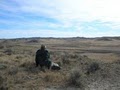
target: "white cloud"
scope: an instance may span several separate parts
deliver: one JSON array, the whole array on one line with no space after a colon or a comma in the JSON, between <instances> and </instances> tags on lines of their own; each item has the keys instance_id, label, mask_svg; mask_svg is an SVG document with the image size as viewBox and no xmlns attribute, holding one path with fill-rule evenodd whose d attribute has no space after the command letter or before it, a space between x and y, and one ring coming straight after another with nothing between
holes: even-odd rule
<instances>
[{"instance_id":1,"label":"white cloud","mask_svg":"<svg viewBox=\"0 0 120 90\"><path fill-rule=\"evenodd\" d=\"M74 20L74 19L79 20L77 19L85 21L87 20L87 21L91 20L89 21L96 20L100 20L107 21L120 22L120 11L119 13L120 4L119 6L120 1L118 0L65 0L63 1L64 0L58 2L60 3L62 2L61 6L60 4L58 6L60 7L58 7L61 12L60 16L61 14L61 18L62 17L66 19L67 19L67 18L71 20L71 19Z\"/></svg>"},{"instance_id":2,"label":"white cloud","mask_svg":"<svg viewBox=\"0 0 120 90\"><path fill-rule=\"evenodd\" d=\"M87 36L93 36L93 35L97 36L106 34L107 35L113 35L109 33L113 33L114 33L114 36L116 32L112 31L111 30L114 29L120 30L120 10L119 12L120 4L120 0L51 0L28 0L30 1L24 0L11 0L16 3L18 4L15 6L7 6L9 2L4 3L0 4L1 5L0 7L13 13L13 15L10 14L9 16L14 17L21 19L21 21L16 22L15 20L11 21L5 22L7 21L0 20L0 23L4 23L13 24L18 23L18 25L22 27L22 25L25 26L33 26L32 30L29 31L29 35L28 34L28 33L25 34L26 30L23 34L23 30L18 30L18 32L25 36L34 36L32 35L36 35L39 36L40 32L41 32L43 36L60 36L82 36L80 35ZM84 31L84 27L82 24L82 23L87 22L91 22L96 21L96 20L101 22L100 25L102 22L102 26L104 23L104 26L112 28L111 29L107 34L106 32L102 32L100 31L99 28L91 26L88 27L89 30L98 31L99 29L99 31L97 34L93 33L90 34L86 32L82 32ZM59 23L49 22L44 22L35 20L35 21L29 19L28 22L24 16L25 15L21 16L22 14L27 13L28 15L32 15L48 17L58 20ZM45 33L44 30L41 29L41 31L37 30L33 30L34 27L43 27L41 26L46 26L52 27L48 30L46 30L48 35L46 35L46 31ZM73 29L74 32L70 32L60 31L59 32L60 28L64 28L66 30L70 28ZM54 28L56 29L56 31L51 29ZM17 34L18 34L16 30L15 30ZM118 34L117 32L116 36ZM58 31L57 29L58 27ZM5 5L2 5L3 4Z\"/></svg>"},{"instance_id":3,"label":"white cloud","mask_svg":"<svg viewBox=\"0 0 120 90\"><path fill-rule=\"evenodd\" d=\"M24 0L19 0L21 1L16 0L16 2L18 2L21 6L20 8L22 11L29 12L37 14L41 14L50 15L52 17L54 17L61 20L61 19L64 20L76 20L80 21L83 20L84 21L89 20L94 20L98 19L96 20L111 21L120 22L120 11L119 13L120 4L119 6L120 1L118 0L51 0L53 1L47 0L28 0L30 1Z\"/></svg>"},{"instance_id":4,"label":"white cloud","mask_svg":"<svg viewBox=\"0 0 120 90\"><path fill-rule=\"evenodd\" d=\"M16 11L18 10L19 11L27 12L35 14L42 15L40 14L46 15L50 17L53 17L59 20L68 21L88 21L99 20L104 21L119 22L120 24L120 10L119 12L120 4L119 6L120 1L118 0L51 0L53 1L47 0L28 0L30 1L24 0L11 0L17 2L19 5L19 7L14 8L13 6L9 7L4 5L3 6L11 9L12 11L12 9Z\"/></svg>"}]
</instances>

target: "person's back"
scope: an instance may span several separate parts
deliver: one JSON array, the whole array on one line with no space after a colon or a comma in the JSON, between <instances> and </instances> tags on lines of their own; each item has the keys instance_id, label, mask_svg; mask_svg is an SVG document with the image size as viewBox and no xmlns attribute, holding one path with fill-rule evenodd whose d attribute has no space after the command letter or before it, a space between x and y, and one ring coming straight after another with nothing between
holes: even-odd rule
<instances>
[{"instance_id":1,"label":"person's back","mask_svg":"<svg viewBox=\"0 0 120 90\"><path fill-rule=\"evenodd\" d=\"M50 63L52 62L50 60L49 62L50 55L48 51L46 49L44 45L41 45L41 49L39 49L36 53L36 66L40 65L41 67Z\"/></svg>"},{"instance_id":2,"label":"person's back","mask_svg":"<svg viewBox=\"0 0 120 90\"><path fill-rule=\"evenodd\" d=\"M36 53L37 60L38 59L41 61L45 61L49 59L49 52L47 50L43 50L39 49Z\"/></svg>"}]
</instances>

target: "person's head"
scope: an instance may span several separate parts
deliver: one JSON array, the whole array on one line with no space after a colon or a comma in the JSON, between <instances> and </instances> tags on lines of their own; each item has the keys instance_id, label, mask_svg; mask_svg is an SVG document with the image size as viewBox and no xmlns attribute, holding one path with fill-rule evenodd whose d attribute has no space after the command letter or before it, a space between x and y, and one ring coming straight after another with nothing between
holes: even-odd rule
<instances>
[{"instance_id":1,"label":"person's head","mask_svg":"<svg viewBox=\"0 0 120 90\"><path fill-rule=\"evenodd\" d=\"M41 45L41 50L45 50L46 48L46 46L45 45Z\"/></svg>"}]
</instances>

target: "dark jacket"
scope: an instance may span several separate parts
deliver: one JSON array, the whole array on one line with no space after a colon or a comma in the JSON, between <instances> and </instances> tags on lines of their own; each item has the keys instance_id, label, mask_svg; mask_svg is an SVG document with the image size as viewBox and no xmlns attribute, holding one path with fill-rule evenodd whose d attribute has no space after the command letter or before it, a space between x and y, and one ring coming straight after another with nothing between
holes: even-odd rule
<instances>
[{"instance_id":1,"label":"dark jacket","mask_svg":"<svg viewBox=\"0 0 120 90\"><path fill-rule=\"evenodd\" d=\"M35 57L36 62L40 64L40 63L44 63L44 62L49 60L50 56L49 52L46 50L41 50L39 49L36 53L36 59Z\"/></svg>"}]
</instances>

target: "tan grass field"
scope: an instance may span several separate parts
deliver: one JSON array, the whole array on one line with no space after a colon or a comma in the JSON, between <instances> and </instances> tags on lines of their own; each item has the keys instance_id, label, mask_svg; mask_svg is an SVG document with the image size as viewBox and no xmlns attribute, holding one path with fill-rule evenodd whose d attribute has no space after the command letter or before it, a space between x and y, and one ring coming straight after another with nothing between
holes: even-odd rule
<instances>
[{"instance_id":1,"label":"tan grass field","mask_svg":"<svg viewBox=\"0 0 120 90\"><path fill-rule=\"evenodd\" d=\"M120 90L120 38L109 37L107 38L96 38L92 39L86 38L33 38L13 39L1 39L0 42L0 90L77 90ZM44 44L50 52L52 61L58 63L61 67L62 68L60 71L56 71L50 70L45 69L45 72L41 71L40 68L36 68L35 65L35 55L36 51L40 48L41 44Z\"/></svg>"}]
</instances>

